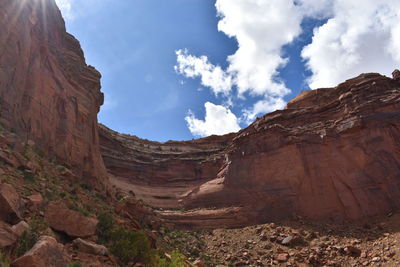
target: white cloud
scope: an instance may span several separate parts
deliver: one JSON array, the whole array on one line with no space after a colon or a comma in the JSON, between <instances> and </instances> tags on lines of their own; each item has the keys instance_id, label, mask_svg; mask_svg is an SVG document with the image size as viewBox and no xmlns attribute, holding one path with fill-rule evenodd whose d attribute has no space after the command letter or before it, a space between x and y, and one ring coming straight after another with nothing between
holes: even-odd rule
<instances>
[{"instance_id":1,"label":"white cloud","mask_svg":"<svg viewBox=\"0 0 400 267\"><path fill-rule=\"evenodd\" d=\"M188 125L189 129L194 136L201 137L208 136L213 134L220 135L241 130L238 122L238 118L232 113L230 109L220 105L216 105L210 102L206 102L204 106L206 112L204 120L197 119L194 114L190 110L185 119Z\"/></svg>"},{"instance_id":2,"label":"white cloud","mask_svg":"<svg viewBox=\"0 0 400 267\"><path fill-rule=\"evenodd\" d=\"M206 86L211 88L215 95L222 94L227 95L230 93L232 85L232 78L219 67L211 64L206 56L196 57L188 54L188 50L177 50L176 52L178 65L175 68L176 72L185 76L189 78L193 78L200 77L202 85Z\"/></svg>"},{"instance_id":3,"label":"white cloud","mask_svg":"<svg viewBox=\"0 0 400 267\"><path fill-rule=\"evenodd\" d=\"M266 1L254 0L217 0L216 5L217 11L221 19L218 25L218 29L231 37L236 37L238 44L238 50L232 55L228 57L229 66L228 72L235 77L235 84L238 88L239 96L247 92L253 95L264 95L283 96L290 92L283 83L278 80L278 69L286 64L288 60L281 56L281 50L283 46L290 43L301 33L301 29L300 25L302 18L297 6L290 0L270 0Z\"/></svg>"},{"instance_id":4,"label":"white cloud","mask_svg":"<svg viewBox=\"0 0 400 267\"><path fill-rule=\"evenodd\" d=\"M370 0L335 0L333 7L333 17L325 24L315 30L312 43L304 48L302 54L303 58L307 60L307 65L312 72L309 82L311 88L334 86L343 81L364 72L379 72L388 75L396 68L400 65L400 1L396 0L386 0L382 1Z\"/></svg>"},{"instance_id":5,"label":"white cloud","mask_svg":"<svg viewBox=\"0 0 400 267\"><path fill-rule=\"evenodd\" d=\"M252 108L243 110L243 118L245 122L249 124L255 120L258 114L264 114L277 110L282 110L286 106L286 102L281 98L277 97L278 98L271 97L267 97L263 100L259 101L254 104Z\"/></svg>"}]
</instances>

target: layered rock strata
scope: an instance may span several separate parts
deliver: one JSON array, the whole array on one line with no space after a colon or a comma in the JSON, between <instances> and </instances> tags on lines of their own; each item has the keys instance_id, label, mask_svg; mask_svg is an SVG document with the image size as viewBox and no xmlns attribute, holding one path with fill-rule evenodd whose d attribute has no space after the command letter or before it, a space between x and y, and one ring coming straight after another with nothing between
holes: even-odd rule
<instances>
[{"instance_id":1,"label":"layered rock strata","mask_svg":"<svg viewBox=\"0 0 400 267\"><path fill-rule=\"evenodd\" d=\"M400 83L397 76L393 79L370 72L349 80L335 87L304 92L288 103L286 109L268 114L258 119L247 128L235 134L211 137L188 142L156 143L125 135L118 134L101 125L100 130L102 153L106 166L113 177L114 183L122 189L130 190L146 203L154 207L163 209L157 211L165 224L193 228L229 226L240 226L290 218L297 216L335 221L360 219L387 213L400 209Z\"/></svg>"},{"instance_id":2,"label":"layered rock strata","mask_svg":"<svg viewBox=\"0 0 400 267\"><path fill-rule=\"evenodd\" d=\"M107 175L99 152L97 122L97 114L103 102L103 95L100 91L100 73L85 63L84 55L79 43L74 37L66 32L65 25L60 12L54 0L28 1L0 0L0 111L2 125L13 131L27 140L33 140L39 148L49 156L58 158L60 162L71 166L80 177L97 178L89 180L100 187Z\"/></svg>"}]
</instances>

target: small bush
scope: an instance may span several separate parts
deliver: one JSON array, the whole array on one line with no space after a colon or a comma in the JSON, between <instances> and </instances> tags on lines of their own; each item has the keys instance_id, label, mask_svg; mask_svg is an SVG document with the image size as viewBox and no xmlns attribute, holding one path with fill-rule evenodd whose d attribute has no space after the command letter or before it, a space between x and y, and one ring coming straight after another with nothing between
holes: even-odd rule
<instances>
[{"instance_id":1,"label":"small bush","mask_svg":"<svg viewBox=\"0 0 400 267\"><path fill-rule=\"evenodd\" d=\"M130 261L136 262L140 262L145 263L149 262L151 254L151 249L146 234L143 232L127 231L122 228L118 228L117 230L113 231L111 235L111 239L110 250L112 254L116 256L123 265L127 265Z\"/></svg>"},{"instance_id":2,"label":"small bush","mask_svg":"<svg viewBox=\"0 0 400 267\"><path fill-rule=\"evenodd\" d=\"M34 174L33 174L29 172L24 172L24 178L25 182L30 183L35 183L35 178Z\"/></svg>"},{"instance_id":3,"label":"small bush","mask_svg":"<svg viewBox=\"0 0 400 267\"><path fill-rule=\"evenodd\" d=\"M82 263L78 261L74 261L70 263L69 262L68 267L83 267Z\"/></svg>"},{"instance_id":4,"label":"small bush","mask_svg":"<svg viewBox=\"0 0 400 267\"><path fill-rule=\"evenodd\" d=\"M103 213L98 216L99 223L98 221L97 228L97 234L99 238L99 241L104 244L108 243L110 241L112 232L115 224L114 220L111 214L107 213Z\"/></svg>"},{"instance_id":5,"label":"small bush","mask_svg":"<svg viewBox=\"0 0 400 267\"><path fill-rule=\"evenodd\" d=\"M10 265L10 261L6 255L5 256L1 250L0 253L0 266L3 267L9 267Z\"/></svg>"},{"instance_id":6,"label":"small bush","mask_svg":"<svg viewBox=\"0 0 400 267\"><path fill-rule=\"evenodd\" d=\"M23 255L35 245L41 235L46 231L48 227L46 223L45 223L43 219L38 219L34 218L29 222L30 230L23 233L20 238L19 241L16 253L18 258L19 257Z\"/></svg>"}]
</instances>

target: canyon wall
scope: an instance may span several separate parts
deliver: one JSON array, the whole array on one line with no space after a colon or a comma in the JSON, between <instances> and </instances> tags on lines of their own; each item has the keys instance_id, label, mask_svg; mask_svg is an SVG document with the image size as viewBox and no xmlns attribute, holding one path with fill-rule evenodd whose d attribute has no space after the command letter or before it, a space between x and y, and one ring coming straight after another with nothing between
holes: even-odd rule
<instances>
[{"instance_id":1,"label":"canyon wall","mask_svg":"<svg viewBox=\"0 0 400 267\"><path fill-rule=\"evenodd\" d=\"M117 186L123 189L129 188L148 205L161 209L157 211L164 224L192 228L234 227L264 222L281 220L300 216L315 219L337 221L362 219L388 213L400 209L400 78L392 79L372 72L347 81L335 87L304 92L290 102L285 110L277 111L266 115L238 133L225 136L215 136L195 141L167 143L154 143L115 133L103 126L100 131L102 151L105 163Z\"/></svg>"},{"instance_id":2,"label":"canyon wall","mask_svg":"<svg viewBox=\"0 0 400 267\"><path fill-rule=\"evenodd\" d=\"M159 143L117 133L97 123L97 114L104 98L100 90L100 74L92 67L87 65L78 41L67 32L60 12L53 0L28 1L0 0L0 126L10 129L26 141L34 141L37 147L47 155L72 168L82 182L88 182L100 189L106 187L109 177L115 188L133 196L127 206L134 213L142 209L145 215L167 226L194 228L235 227L297 217L336 221L364 219L400 209L400 74L395 71L393 79L373 73L360 75L335 87L304 92L288 103L287 109L267 114L240 132L223 136L212 136L192 141ZM143 200L142 206L138 210L139 200Z\"/></svg>"},{"instance_id":3,"label":"canyon wall","mask_svg":"<svg viewBox=\"0 0 400 267\"><path fill-rule=\"evenodd\" d=\"M26 140L33 140L38 148L51 157L56 157L61 163L71 166L77 175L100 188L106 179L106 172L100 155L97 122L97 114L103 102L103 95L100 91L100 73L86 64L83 52L78 41L71 35L66 32L64 21L54 0L28 1L0 0L0 110L2 126L8 128Z\"/></svg>"}]
</instances>

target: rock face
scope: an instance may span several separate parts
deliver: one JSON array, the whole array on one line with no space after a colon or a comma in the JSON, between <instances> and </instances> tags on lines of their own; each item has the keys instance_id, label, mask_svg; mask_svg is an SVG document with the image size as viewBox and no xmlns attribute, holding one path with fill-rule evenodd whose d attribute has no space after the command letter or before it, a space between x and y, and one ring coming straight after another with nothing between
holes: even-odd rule
<instances>
[{"instance_id":1,"label":"rock face","mask_svg":"<svg viewBox=\"0 0 400 267\"><path fill-rule=\"evenodd\" d=\"M313 219L327 219L335 221L347 219L354 220L387 213L400 209L400 82L394 72L394 79L371 73L347 81L335 87L304 92L288 103L286 109L265 115L247 128L234 135L215 137L186 142L154 143L115 133L100 125L102 154L107 168L112 175L114 183L122 189L130 190L149 205L164 209L157 211L166 224L191 228L209 228L225 226L240 226L301 216Z\"/></svg>"},{"instance_id":2,"label":"rock face","mask_svg":"<svg viewBox=\"0 0 400 267\"><path fill-rule=\"evenodd\" d=\"M7 247L12 245L17 241L18 237L18 236L9 225L1 221L0 222L0 248L2 248Z\"/></svg>"},{"instance_id":3,"label":"rock face","mask_svg":"<svg viewBox=\"0 0 400 267\"><path fill-rule=\"evenodd\" d=\"M64 246L56 241L53 237L47 236L42 236L32 249L30 250L21 257L15 260L11 265L11 267L67 267L68 263L68 259L66 255L64 250Z\"/></svg>"},{"instance_id":4,"label":"rock face","mask_svg":"<svg viewBox=\"0 0 400 267\"><path fill-rule=\"evenodd\" d=\"M67 32L60 12L53 0L28 1L0 0L0 26L1 30L0 39L0 110L2 124L27 140L33 140L40 149L50 156L55 156L62 162L71 166L79 176L87 178L96 178L89 181L100 187L106 176L104 166L99 152L97 126L97 114L103 102L103 95L100 91L100 74L93 67L86 65L83 53L77 40Z\"/></svg>"},{"instance_id":5,"label":"rock face","mask_svg":"<svg viewBox=\"0 0 400 267\"><path fill-rule=\"evenodd\" d=\"M47 208L45 214L45 218L51 228L55 230L63 232L72 237L79 237L83 238L92 236L95 234L98 221L94 218L86 217L77 211L71 210L63 203L57 203L51 202Z\"/></svg>"},{"instance_id":6,"label":"rock face","mask_svg":"<svg viewBox=\"0 0 400 267\"><path fill-rule=\"evenodd\" d=\"M73 241L74 246L80 251L86 253L95 255L99 255L103 256L108 254L108 251L106 247L102 245L99 245L90 241L87 241L80 238L78 238Z\"/></svg>"},{"instance_id":7,"label":"rock face","mask_svg":"<svg viewBox=\"0 0 400 267\"><path fill-rule=\"evenodd\" d=\"M9 223L17 223L21 220L23 211L23 203L14 187L8 184L0 184L0 219Z\"/></svg>"}]
</instances>

